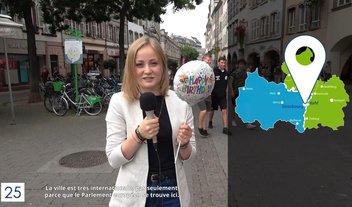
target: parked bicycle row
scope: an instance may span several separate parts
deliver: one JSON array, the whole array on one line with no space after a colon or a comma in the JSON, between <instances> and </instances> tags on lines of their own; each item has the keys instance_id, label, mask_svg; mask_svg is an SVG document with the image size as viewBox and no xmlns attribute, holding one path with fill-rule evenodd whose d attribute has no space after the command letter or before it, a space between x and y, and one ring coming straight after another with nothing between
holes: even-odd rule
<instances>
[{"instance_id":1,"label":"parked bicycle row","mask_svg":"<svg viewBox=\"0 0 352 207\"><path fill-rule=\"evenodd\" d=\"M43 94L44 102L44 106L47 111L52 112L59 116L64 116L70 108L71 109L75 110L78 115L83 111L90 115L97 115L101 112L103 108L107 108L109 104L111 98L113 94L121 90L121 84L113 77L106 78L104 77L98 76L93 79L89 79L88 77L78 77L78 95L76 92L75 82L74 78L69 76L65 78L59 75L53 77L53 80L48 81L44 84L45 83L40 83L40 89Z\"/></svg>"}]
</instances>

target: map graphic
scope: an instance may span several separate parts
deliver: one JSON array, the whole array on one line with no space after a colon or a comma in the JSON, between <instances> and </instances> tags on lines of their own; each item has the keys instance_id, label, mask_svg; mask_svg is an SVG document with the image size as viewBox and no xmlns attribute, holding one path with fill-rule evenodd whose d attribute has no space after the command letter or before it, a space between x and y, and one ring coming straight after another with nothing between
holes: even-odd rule
<instances>
[{"instance_id":1,"label":"map graphic","mask_svg":"<svg viewBox=\"0 0 352 207\"><path fill-rule=\"evenodd\" d=\"M257 70L251 73L247 71L247 77L244 87L239 88L239 96L236 100L236 106L235 111L243 122L250 123L257 121L260 123L260 127L265 130L272 129L278 121L288 122L294 125L296 130L301 133L308 129L316 129L320 127L329 127L336 131L339 127L344 126L344 114L343 109L350 100L348 95L345 90L343 82L335 74L328 81L317 80L313 89L308 102L304 104L299 94L285 62L284 62L281 67L286 76L283 83L268 82L267 80L259 75ZM308 64L312 55L311 51L308 49L296 57L300 63Z\"/></svg>"}]
</instances>

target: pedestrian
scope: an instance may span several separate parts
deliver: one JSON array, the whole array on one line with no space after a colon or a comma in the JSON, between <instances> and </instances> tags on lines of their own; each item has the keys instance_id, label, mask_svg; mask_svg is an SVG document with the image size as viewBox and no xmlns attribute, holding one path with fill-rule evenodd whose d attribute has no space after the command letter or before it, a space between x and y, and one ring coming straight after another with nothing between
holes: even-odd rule
<instances>
[{"instance_id":1,"label":"pedestrian","mask_svg":"<svg viewBox=\"0 0 352 207\"><path fill-rule=\"evenodd\" d=\"M323 70L323 80L326 81L327 81L332 77L331 72L331 61L327 61L327 62Z\"/></svg>"},{"instance_id":2,"label":"pedestrian","mask_svg":"<svg viewBox=\"0 0 352 207\"><path fill-rule=\"evenodd\" d=\"M44 85L49 79L49 72L46 66L43 66L41 74L41 78Z\"/></svg>"},{"instance_id":3,"label":"pedestrian","mask_svg":"<svg viewBox=\"0 0 352 207\"><path fill-rule=\"evenodd\" d=\"M0 88L5 85L5 68L4 64L1 64L1 62L0 63ZM0 58L0 62L1 60Z\"/></svg>"},{"instance_id":4,"label":"pedestrian","mask_svg":"<svg viewBox=\"0 0 352 207\"><path fill-rule=\"evenodd\" d=\"M229 94L231 98L228 99L230 99L228 105L232 107L229 107L229 120L231 120L231 125L236 128L237 124L235 120L235 111L234 113L235 107L235 94L239 93L238 92L237 89L234 89L234 77L237 75L234 73L238 73L238 63L239 62L235 61L235 66L233 70L229 73L228 78L228 88Z\"/></svg>"},{"instance_id":5,"label":"pedestrian","mask_svg":"<svg viewBox=\"0 0 352 207\"><path fill-rule=\"evenodd\" d=\"M59 70L57 66L56 66L54 67L53 68L52 77L54 81L56 81L60 79L61 77L60 72L59 74Z\"/></svg>"},{"instance_id":6,"label":"pedestrian","mask_svg":"<svg viewBox=\"0 0 352 207\"><path fill-rule=\"evenodd\" d=\"M132 43L128 50L123 78L122 91L113 95L111 99L106 117L107 132L106 155L111 166L119 169L115 186L109 206L127 207L134 206L190 206L190 196L183 163L195 155L196 149L192 108L178 97L174 91L169 90L169 77L166 58L160 45L155 39L143 36ZM145 112L141 110L139 100L140 95L146 92L151 92L155 94L157 101L153 119L145 119ZM174 158L177 148L177 143L181 144L178 159L174 163ZM153 143L152 138L157 138L157 147Z\"/></svg>"},{"instance_id":7,"label":"pedestrian","mask_svg":"<svg viewBox=\"0 0 352 207\"><path fill-rule=\"evenodd\" d=\"M238 67L232 74L231 81L229 82L232 82L232 102L234 110L236 106L236 99L238 98L239 94L239 88L245 86L245 82L247 77L248 68L246 66L246 61L243 59L238 60L236 67L237 66ZM256 126L254 124L250 123L245 123L246 128L249 129L254 129ZM237 126L237 124L235 121L235 115L233 112L232 121L232 126Z\"/></svg>"},{"instance_id":8,"label":"pedestrian","mask_svg":"<svg viewBox=\"0 0 352 207\"><path fill-rule=\"evenodd\" d=\"M213 128L213 124L212 121L214 113L214 111L218 109L220 107L222 114L222 118L223 128L222 132L227 135L231 135L232 134L228 127L227 98L227 72L228 74L226 67L226 58L224 57L220 57L218 61L218 66L213 69L214 70L215 80L215 84L213 90L211 94L211 98L212 106L211 110L209 114L209 123L208 128Z\"/></svg>"},{"instance_id":9,"label":"pedestrian","mask_svg":"<svg viewBox=\"0 0 352 207\"><path fill-rule=\"evenodd\" d=\"M282 70L280 66L281 65L279 65L275 67L274 72L274 79L275 83L279 83L282 82Z\"/></svg>"},{"instance_id":10,"label":"pedestrian","mask_svg":"<svg viewBox=\"0 0 352 207\"><path fill-rule=\"evenodd\" d=\"M101 73L100 69L99 60L98 61L94 63L94 71L95 71L100 74Z\"/></svg>"},{"instance_id":11,"label":"pedestrian","mask_svg":"<svg viewBox=\"0 0 352 207\"><path fill-rule=\"evenodd\" d=\"M264 67L262 69L262 77L264 77L268 82L271 81L271 75L272 77L271 71L268 65L264 65Z\"/></svg>"},{"instance_id":12,"label":"pedestrian","mask_svg":"<svg viewBox=\"0 0 352 207\"><path fill-rule=\"evenodd\" d=\"M211 110L211 96L209 96L204 100L202 101L197 104L199 108L200 112L199 113L199 120L198 127L199 133L201 137L207 137L210 135L207 130L207 116L208 114ZM206 53L202 58L202 61L206 62L210 67L210 64L211 66L212 60L211 54Z\"/></svg>"}]
</instances>

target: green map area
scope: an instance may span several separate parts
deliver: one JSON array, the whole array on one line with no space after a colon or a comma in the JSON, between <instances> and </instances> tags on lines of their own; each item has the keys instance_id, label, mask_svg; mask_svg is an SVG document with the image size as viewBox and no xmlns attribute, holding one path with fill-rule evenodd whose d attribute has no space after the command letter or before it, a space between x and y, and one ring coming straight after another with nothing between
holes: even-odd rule
<instances>
[{"instance_id":1,"label":"green map area","mask_svg":"<svg viewBox=\"0 0 352 207\"><path fill-rule=\"evenodd\" d=\"M335 130L339 127L344 125L344 114L343 109L347 104L350 100L348 95L345 90L343 82L335 74L327 81L318 80L315 85L312 92L311 96L306 106L306 111L304 115L304 128L311 129L320 127L318 125L329 127ZM284 83L288 91L298 91L287 67L285 61L282 65L282 71L286 74L286 78L284 79ZM308 61L312 55L311 49L307 48L307 50L300 54L296 56L299 63L309 65Z\"/></svg>"}]
</instances>

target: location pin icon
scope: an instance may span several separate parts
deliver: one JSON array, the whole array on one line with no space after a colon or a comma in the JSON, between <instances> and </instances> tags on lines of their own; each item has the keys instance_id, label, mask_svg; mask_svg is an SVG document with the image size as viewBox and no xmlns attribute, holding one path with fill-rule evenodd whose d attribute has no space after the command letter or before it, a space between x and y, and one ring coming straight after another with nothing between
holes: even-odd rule
<instances>
[{"instance_id":1,"label":"location pin icon","mask_svg":"<svg viewBox=\"0 0 352 207\"><path fill-rule=\"evenodd\" d=\"M325 63L326 58L326 54L325 50L323 46L319 40L311 36L306 35L302 35L297 37L290 41L286 48L285 53L285 61L292 78L295 84L302 99L303 103L307 103L310 97L311 93ZM309 50L306 50L304 54L300 54L296 55L297 51L304 47L311 49L314 54L314 58L311 62L309 55Z\"/></svg>"}]
</instances>

